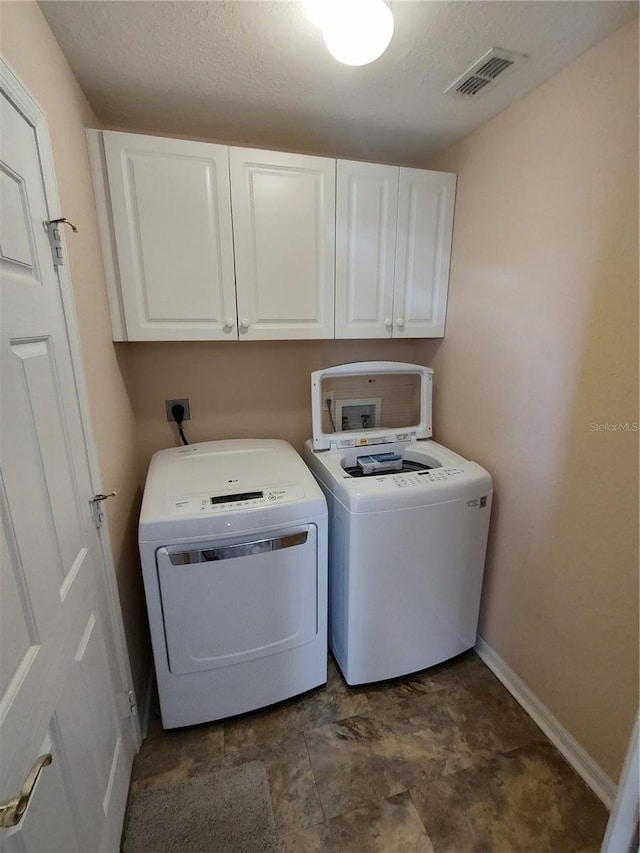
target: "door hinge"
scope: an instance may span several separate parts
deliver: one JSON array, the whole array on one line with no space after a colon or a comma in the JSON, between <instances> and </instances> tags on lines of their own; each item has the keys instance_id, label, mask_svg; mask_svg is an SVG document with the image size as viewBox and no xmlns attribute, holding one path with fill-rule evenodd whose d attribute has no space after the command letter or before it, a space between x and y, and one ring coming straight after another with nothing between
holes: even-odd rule
<instances>
[{"instance_id":1,"label":"door hinge","mask_svg":"<svg viewBox=\"0 0 640 853\"><path fill-rule=\"evenodd\" d=\"M52 257L53 263L56 267L65 265L64 250L62 239L61 228L62 224L68 224L76 234L78 229L63 216L62 218L51 220L44 223L44 228L48 235L49 240L52 253Z\"/></svg>"},{"instance_id":2,"label":"door hinge","mask_svg":"<svg viewBox=\"0 0 640 853\"><path fill-rule=\"evenodd\" d=\"M122 690L118 692L117 697L119 712L122 718L136 716L137 710L135 695L133 689L128 690Z\"/></svg>"},{"instance_id":3,"label":"door hinge","mask_svg":"<svg viewBox=\"0 0 640 853\"><path fill-rule=\"evenodd\" d=\"M102 493L94 495L89 501L91 509L92 517L97 528L100 528L104 521L104 510L102 504L103 501L118 494L114 491L107 494L102 494Z\"/></svg>"}]
</instances>

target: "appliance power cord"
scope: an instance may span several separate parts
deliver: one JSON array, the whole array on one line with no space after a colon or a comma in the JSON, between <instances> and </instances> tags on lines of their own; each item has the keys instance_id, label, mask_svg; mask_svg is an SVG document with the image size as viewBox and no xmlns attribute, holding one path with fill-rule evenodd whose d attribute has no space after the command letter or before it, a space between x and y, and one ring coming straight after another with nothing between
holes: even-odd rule
<instances>
[{"instance_id":1,"label":"appliance power cord","mask_svg":"<svg viewBox=\"0 0 640 853\"><path fill-rule=\"evenodd\" d=\"M182 441L183 445L188 445L189 443L184 433L183 428L184 406L180 404L174 404L170 410L177 425L179 435Z\"/></svg>"}]
</instances>

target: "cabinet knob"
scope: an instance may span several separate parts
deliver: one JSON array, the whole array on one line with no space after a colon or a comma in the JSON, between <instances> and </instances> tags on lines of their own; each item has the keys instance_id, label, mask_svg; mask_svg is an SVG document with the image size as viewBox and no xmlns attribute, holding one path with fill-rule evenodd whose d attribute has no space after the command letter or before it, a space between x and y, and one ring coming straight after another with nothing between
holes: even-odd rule
<instances>
[{"instance_id":1,"label":"cabinet knob","mask_svg":"<svg viewBox=\"0 0 640 853\"><path fill-rule=\"evenodd\" d=\"M248 319L244 318L246 319L242 319L240 325L242 329L248 329L250 324Z\"/></svg>"},{"instance_id":2,"label":"cabinet knob","mask_svg":"<svg viewBox=\"0 0 640 853\"><path fill-rule=\"evenodd\" d=\"M392 327L392 319L390 318L386 318L384 321L385 328L386 327L388 328Z\"/></svg>"},{"instance_id":3,"label":"cabinet knob","mask_svg":"<svg viewBox=\"0 0 640 853\"><path fill-rule=\"evenodd\" d=\"M227 318L224 324L225 328L232 328L235 324L235 319L231 317Z\"/></svg>"},{"instance_id":4,"label":"cabinet knob","mask_svg":"<svg viewBox=\"0 0 640 853\"><path fill-rule=\"evenodd\" d=\"M396 322L398 328L403 328L405 324L405 322L403 318L398 318Z\"/></svg>"}]
</instances>

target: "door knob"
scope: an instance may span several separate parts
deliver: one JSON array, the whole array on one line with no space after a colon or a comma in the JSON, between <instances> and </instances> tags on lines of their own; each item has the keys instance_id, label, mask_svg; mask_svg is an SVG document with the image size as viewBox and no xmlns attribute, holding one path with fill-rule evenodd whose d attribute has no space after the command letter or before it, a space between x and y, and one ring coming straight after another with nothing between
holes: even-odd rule
<instances>
[{"instance_id":1,"label":"door knob","mask_svg":"<svg viewBox=\"0 0 640 853\"><path fill-rule=\"evenodd\" d=\"M250 324L248 319L242 319L240 325L242 329L248 329Z\"/></svg>"},{"instance_id":2,"label":"door knob","mask_svg":"<svg viewBox=\"0 0 640 853\"><path fill-rule=\"evenodd\" d=\"M17 825L21 819L27 807L36 782L43 768L52 763L52 755L50 753L39 756L26 779L20 792L17 797L0 805L0 827L11 827Z\"/></svg>"},{"instance_id":3,"label":"door knob","mask_svg":"<svg viewBox=\"0 0 640 853\"><path fill-rule=\"evenodd\" d=\"M396 322L397 327L399 328L403 328L405 324L405 322L403 318L398 318Z\"/></svg>"},{"instance_id":4,"label":"door knob","mask_svg":"<svg viewBox=\"0 0 640 853\"><path fill-rule=\"evenodd\" d=\"M392 319L390 318L386 318L384 321L384 323L385 327L390 328L392 325Z\"/></svg>"},{"instance_id":5,"label":"door knob","mask_svg":"<svg viewBox=\"0 0 640 853\"><path fill-rule=\"evenodd\" d=\"M235 324L235 319L231 317L227 318L224 324L225 328L232 328Z\"/></svg>"}]
</instances>

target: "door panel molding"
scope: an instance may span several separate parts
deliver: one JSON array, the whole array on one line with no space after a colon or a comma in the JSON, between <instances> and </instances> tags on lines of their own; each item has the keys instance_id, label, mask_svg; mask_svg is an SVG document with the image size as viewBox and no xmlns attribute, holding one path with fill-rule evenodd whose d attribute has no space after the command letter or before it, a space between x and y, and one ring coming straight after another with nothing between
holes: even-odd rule
<instances>
[{"instance_id":1,"label":"door panel molding","mask_svg":"<svg viewBox=\"0 0 640 853\"><path fill-rule=\"evenodd\" d=\"M124 816L131 763L141 740L136 708L123 707L121 700L133 687L108 532L96 527L90 511L90 496L103 491L92 429L69 269L54 262L46 232L51 219L61 218L46 115L0 56L0 89L2 105L2 160L24 183L24 193L9 192L4 213L17 227L4 229L9 255L24 261L31 242L42 281L25 270L16 273L16 263L2 263L2 391L13 403L6 411L1 454L3 550L14 609L22 614L13 618L12 655L3 667L0 724L7 749L0 784L4 799L19 788L43 738L53 743L55 731L63 737L57 745L58 758L75 743L73 763L54 761L54 771L44 774L21 821L5 838L9 849L43 849L50 845L67 848L116 850ZM50 802L55 797L74 811L76 804L84 803L73 819L80 833L76 841L51 813ZM32 616L40 642L34 646L28 624ZM62 709L68 709L66 726L58 726Z\"/></svg>"},{"instance_id":2,"label":"door panel molding","mask_svg":"<svg viewBox=\"0 0 640 853\"><path fill-rule=\"evenodd\" d=\"M52 146L45 112L1 54L0 57L0 87L33 128L39 154L49 220L63 216L61 209L56 180ZM104 487L99 466L97 450L91 426L89 401L80 346L80 338L73 296L72 285L67 266L58 266L57 274L80 413L92 490L94 494L103 493ZM118 668L123 686L132 690L133 682L117 588L114 563L107 517L98 536L102 559L97 569L104 583L115 640ZM136 752L142 739L138 714L132 714L130 735Z\"/></svg>"}]
</instances>

